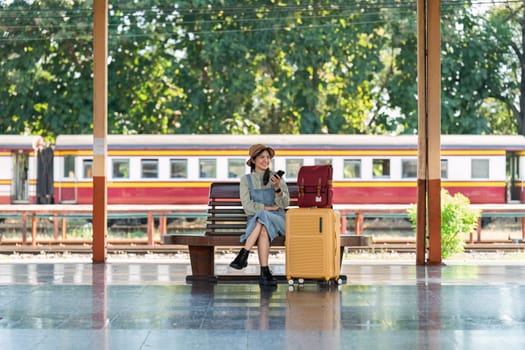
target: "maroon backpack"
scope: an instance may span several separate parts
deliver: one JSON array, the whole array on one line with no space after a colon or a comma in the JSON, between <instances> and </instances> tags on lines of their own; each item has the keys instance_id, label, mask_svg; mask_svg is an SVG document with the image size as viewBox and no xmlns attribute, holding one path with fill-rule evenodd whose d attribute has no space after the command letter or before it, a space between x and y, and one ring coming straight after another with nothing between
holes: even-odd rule
<instances>
[{"instance_id":1,"label":"maroon backpack","mask_svg":"<svg viewBox=\"0 0 525 350\"><path fill-rule=\"evenodd\" d=\"M299 189L298 202L298 206L302 207L332 208L333 191L332 186L332 178L333 170L332 165L315 165L313 166L302 166L299 170L297 181L298 191Z\"/></svg>"}]
</instances>

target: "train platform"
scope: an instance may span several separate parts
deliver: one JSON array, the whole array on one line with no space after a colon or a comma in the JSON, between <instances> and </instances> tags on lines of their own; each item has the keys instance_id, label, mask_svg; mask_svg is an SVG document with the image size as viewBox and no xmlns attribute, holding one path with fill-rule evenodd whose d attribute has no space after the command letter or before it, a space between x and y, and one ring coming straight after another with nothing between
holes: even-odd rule
<instances>
[{"instance_id":1,"label":"train platform","mask_svg":"<svg viewBox=\"0 0 525 350\"><path fill-rule=\"evenodd\" d=\"M311 283L290 286L284 281L273 290L261 289L255 281L187 284L185 276L191 271L186 259L174 257L108 258L107 264L92 264L87 256L54 258L22 257L0 258L0 349L9 349L249 349L525 349L525 259L456 261L440 266L414 266L414 260L344 260L342 274L348 277L343 285ZM227 259L218 259L215 272L223 274L240 274L229 269ZM275 274L285 274L283 261L273 261L272 266ZM258 267L250 264L244 274L257 274Z\"/></svg>"}]
</instances>

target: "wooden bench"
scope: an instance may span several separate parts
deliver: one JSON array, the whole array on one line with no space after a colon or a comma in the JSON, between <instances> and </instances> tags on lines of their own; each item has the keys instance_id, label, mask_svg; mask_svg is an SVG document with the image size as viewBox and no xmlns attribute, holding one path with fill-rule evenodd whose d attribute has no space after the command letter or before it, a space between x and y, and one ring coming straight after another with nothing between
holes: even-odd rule
<instances>
[{"instance_id":1,"label":"wooden bench","mask_svg":"<svg viewBox=\"0 0 525 350\"><path fill-rule=\"evenodd\" d=\"M186 280L210 280L218 278L214 274L215 264L215 247L241 247L240 236L244 233L247 217L242 208L238 182L214 182L210 187L206 229L204 234L195 235L189 234L166 234L163 238L163 244L182 245L187 245L189 249L192 276L187 276ZM341 252L348 246L371 246L371 237L357 235L341 234ZM288 182L290 197L290 207L297 206L298 189L296 182ZM272 241L272 247L285 247L285 237L279 236Z\"/></svg>"}]
</instances>

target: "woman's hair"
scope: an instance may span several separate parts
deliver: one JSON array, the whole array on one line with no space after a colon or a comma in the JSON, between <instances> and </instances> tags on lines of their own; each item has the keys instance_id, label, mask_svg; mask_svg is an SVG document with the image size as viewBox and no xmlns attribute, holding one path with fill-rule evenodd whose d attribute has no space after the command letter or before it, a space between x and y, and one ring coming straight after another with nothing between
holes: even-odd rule
<instances>
[{"instance_id":1,"label":"woman's hair","mask_svg":"<svg viewBox=\"0 0 525 350\"><path fill-rule=\"evenodd\" d=\"M271 172L269 168L268 167L265 171L264 175L263 176L263 185L267 185L269 181L271 174Z\"/></svg>"},{"instance_id":2,"label":"woman's hair","mask_svg":"<svg viewBox=\"0 0 525 350\"><path fill-rule=\"evenodd\" d=\"M264 174L263 177L263 185L267 185L271 176L271 171L268 167L268 169L266 169ZM252 174L255 170L255 164L253 164L250 166Z\"/></svg>"}]
</instances>

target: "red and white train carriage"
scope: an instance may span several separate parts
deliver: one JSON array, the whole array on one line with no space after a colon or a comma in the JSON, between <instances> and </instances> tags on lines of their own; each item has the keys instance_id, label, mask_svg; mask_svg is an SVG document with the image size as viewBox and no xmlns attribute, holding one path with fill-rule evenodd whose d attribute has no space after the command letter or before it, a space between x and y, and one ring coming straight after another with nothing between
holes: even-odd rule
<instances>
[{"instance_id":1,"label":"red and white train carriage","mask_svg":"<svg viewBox=\"0 0 525 350\"><path fill-rule=\"evenodd\" d=\"M109 135L107 168L108 204L207 204L209 184L214 181L236 181L249 170L245 164L249 146L255 143L264 143L277 149L272 168L285 170L287 181L295 181L299 168L303 165L331 163L334 169L334 199L337 204L381 204L415 203L417 187L417 136L319 135ZM469 197L472 203L504 203L510 201L524 201L522 188L525 150L525 136L443 135L441 157L442 185L452 193L460 192ZM92 157L93 139L91 135L60 135L55 142L53 166L55 203L92 203ZM33 147L37 137L13 136L1 136L0 141L0 203L36 203L37 165L37 154Z\"/></svg>"}]
</instances>

